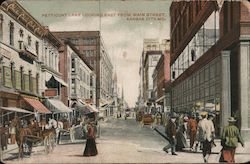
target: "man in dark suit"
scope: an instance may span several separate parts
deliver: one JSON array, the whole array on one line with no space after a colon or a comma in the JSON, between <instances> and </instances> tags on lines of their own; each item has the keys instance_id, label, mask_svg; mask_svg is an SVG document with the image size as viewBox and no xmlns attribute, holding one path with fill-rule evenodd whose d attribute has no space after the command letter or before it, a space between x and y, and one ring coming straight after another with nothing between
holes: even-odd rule
<instances>
[{"instance_id":1,"label":"man in dark suit","mask_svg":"<svg viewBox=\"0 0 250 164\"><path fill-rule=\"evenodd\" d=\"M171 148L171 151L172 155L177 155L175 151L176 147L176 121L177 115L176 113L172 113L170 116L169 122L168 122L166 130L167 136L169 138L167 138L169 142L168 145L163 148L163 150L167 152L168 154L168 149Z\"/></svg>"}]
</instances>

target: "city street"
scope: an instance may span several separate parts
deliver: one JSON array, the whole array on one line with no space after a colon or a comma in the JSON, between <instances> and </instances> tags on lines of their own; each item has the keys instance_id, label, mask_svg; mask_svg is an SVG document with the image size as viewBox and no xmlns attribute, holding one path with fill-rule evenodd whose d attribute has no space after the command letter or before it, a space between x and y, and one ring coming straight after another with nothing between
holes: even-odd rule
<instances>
[{"instance_id":1,"label":"city street","mask_svg":"<svg viewBox=\"0 0 250 164\"><path fill-rule=\"evenodd\" d=\"M170 153L168 154L161 150L168 142L154 130L147 126L141 127L135 120L131 118L126 120L123 119L109 118L109 120L105 120L101 125L101 138L96 139L98 151L98 155L94 157L84 157L82 156L85 145L85 143L72 144L68 144L58 145L55 149L53 153L46 155L43 151L42 147L36 147L33 152L31 157L27 158L27 157L20 161L16 158L10 158L3 161L8 162L43 163L112 163L116 162L129 163L167 163L171 162L172 163L177 162L202 163L203 161L201 153L178 152L178 156L172 156ZM247 155L243 154L239 155L237 153L236 157L236 161L240 161L243 162L247 161ZM219 157L217 153L215 153L210 156L209 162L217 162ZM3 158L10 157L10 154L6 154Z\"/></svg>"}]
</instances>

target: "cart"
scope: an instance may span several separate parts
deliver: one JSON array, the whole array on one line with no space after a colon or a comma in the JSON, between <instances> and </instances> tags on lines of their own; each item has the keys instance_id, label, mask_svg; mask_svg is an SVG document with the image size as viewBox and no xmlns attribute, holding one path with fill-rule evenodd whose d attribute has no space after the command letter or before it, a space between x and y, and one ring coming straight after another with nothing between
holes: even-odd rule
<instances>
[{"instance_id":1,"label":"cart","mask_svg":"<svg viewBox=\"0 0 250 164\"><path fill-rule=\"evenodd\" d=\"M44 146L44 150L46 154L52 153L56 145L55 138L55 130L53 129L47 129L39 131L38 135L33 135L35 134L29 135L25 135L24 149L24 153L28 153L30 156L33 145L34 146L42 145Z\"/></svg>"}]
</instances>

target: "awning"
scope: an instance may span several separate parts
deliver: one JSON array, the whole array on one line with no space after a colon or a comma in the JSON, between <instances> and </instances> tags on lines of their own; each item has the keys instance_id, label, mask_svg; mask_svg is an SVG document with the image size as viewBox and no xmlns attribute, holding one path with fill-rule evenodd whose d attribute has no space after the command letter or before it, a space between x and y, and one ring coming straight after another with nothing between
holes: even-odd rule
<instances>
[{"instance_id":1,"label":"awning","mask_svg":"<svg viewBox=\"0 0 250 164\"><path fill-rule=\"evenodd\" d=\"M112 100L109 101L105 100L102 99L100 105L100 107L106 107L112 104L114 101Z\"/></svg>"},{"instance_id":2,"label":"awning","mask_svg":"<svg viewBox=\"0 0 250 164\"><path fill-rule=\"evenodd\" d=\"M68 86L68 84L61 79L55 76L48 73L46 73L45 77L46 81L48 81L52 78L53 78L60 83L65 86Z\"/></svg>"},{"instance_id":3,"label":"awning","mask_svg":"<svg viewBox=\"0 0 250 164\"><path fill-rule=\"evenodd\" d=\"M164 99L165 97L165 95L161 97L156 100L156 102L158 102Z\"/></svg>"},{"instance_id":4,"label":"awning","mask_svg":"<svg viewBox=\"0 0 250 164\"><path fill-rule=\"evenodd\" d=\"M33 112L25 110L25 109L14 107L0 107L1 110L5 110L14 112L27 113L33 113Z\"/></svg>"},{"instance_id":5,"label":"awning","mask_svg":"<svg viewBox=\"0 0 250 164\"><path fill-rule=\"evenodd\" d=\"M30 98L23 97L23 98L28 104L34 108L34 110L37 110L39 114L40 113L51 113L51 111L46 108L39 100Z\"/></svg>"},{"instance_id":6,"label":"awning","mask_svg":"<svg viewBox=\"0 0 250 164\"><path fill-rule=\"evenodd\" d=\"M68 113L73 111L70 109L70 108L63 104L64 103L58 100L52 99L46 99L46 106L54 113Z\"/></svg>"},{"instance_id":7,"label":"awning","mask_svg":"<svg viewBox=\"0 0 250 164\"><path fill-rule=\"evenodd\" d=\"M61 79L57 77L53 76L55 79L57 81L63 85L66 86L68 86L68 84Z\"/></svg>"},{"instance_id":8,"label":"awning","mask_svg":"<svg viewBox=\"0 0 250 164\"><path fill-rule=\"evenodd\" d=\"M76 105L76 110L81 111L79 112L83 112L83 114L94 113L100 112L93 106L85 103L78 102L77 107Z\"/></svg>"}]
</instances>

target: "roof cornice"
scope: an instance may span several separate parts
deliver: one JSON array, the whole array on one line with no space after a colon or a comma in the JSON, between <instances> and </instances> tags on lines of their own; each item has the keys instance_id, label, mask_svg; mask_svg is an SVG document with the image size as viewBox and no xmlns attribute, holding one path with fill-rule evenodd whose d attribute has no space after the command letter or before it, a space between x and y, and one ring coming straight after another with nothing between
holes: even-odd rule
<instances>
[{"instance_id":1,"label":"roof cornice","mask_svg":"<svg viewBox=\"0 0 250 164\"><path fill-rule=\"evenodd\" d=\"M27 29L32 32L32 33L38 37L43 37L46 33L46 29L33 17L15 0L7 0L2 3L0 8L16 21L21 24Z\"/></svg>"}]
</instances>

